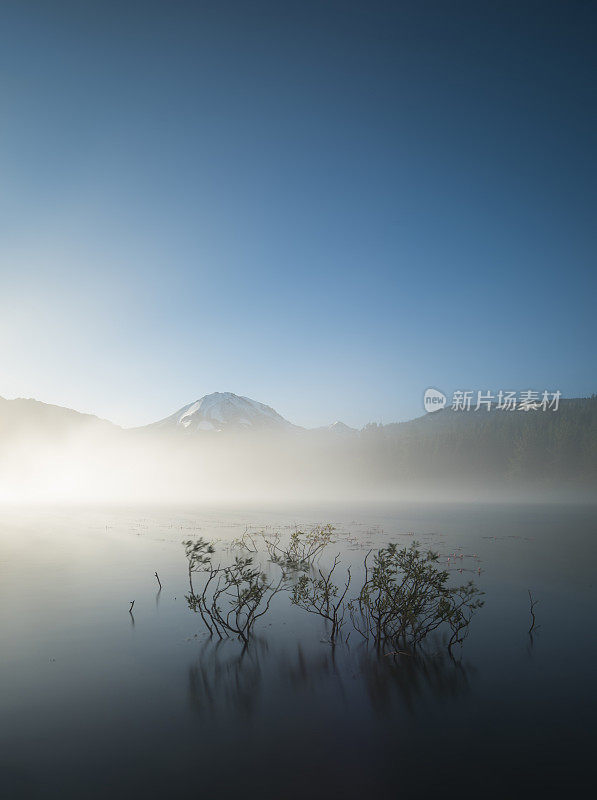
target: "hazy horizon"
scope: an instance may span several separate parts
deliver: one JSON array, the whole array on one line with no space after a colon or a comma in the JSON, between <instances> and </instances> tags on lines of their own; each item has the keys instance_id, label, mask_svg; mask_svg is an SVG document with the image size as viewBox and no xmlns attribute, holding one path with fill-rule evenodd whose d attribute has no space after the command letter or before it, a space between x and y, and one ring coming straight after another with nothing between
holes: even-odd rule
<instances>
[{"instance_id":1,"label":"hazy horizon","mask_svg":"<svg viewBox=\"0 0 597 800\"><path fill-rule=\"evenodd\" d=\"M67 404L63 405L46 401L38 397L25 397L21 395L16 395L12 397L0 396L0 399L11 400L30 400L76 412L82 414L96 417L100 420L108 422L126 431L145 427L166 419L191 404L203 398L197 397L179 407L171 409L158 418L142 423L134 423L130 425L121 425L113 420L101 416L92 410L83 410ZM390 424L411 421L428 415L423 403L423 392L421 392L421 406L418 411L415 410L414 415L409 417L383 420L369 419L360 426L347 426L357 431L361 430L369 424ZM302 425L282 414L280 415L290 423L306 430L314 430L328 427L338 422L345 423L344 419L337 417L321 425L311 426ZM264 398L249 398L241 393L218 390L205 396L213 394L232 394L242 398L253 400L276 409ZM571 400L588 399L596 395L595 390L583 396L562 396L561 401ZM472 406L474 410L477 393L473 391ZM447 396L447 408L450 408L450 398ZM492 397L495 406L496 393Z\"/></svg>"},{"instance_id":2,"label":"hazy horizon","mask_svg":"<svg viewBox=\"0 0 597 800\"><path fill-rule=\"evenodd\" d=\"M68 409L24 401L3 401L0 405L0 502L211 503L275 503L428 501L565 500L593 499L597 466L594 455L594 432L597 421L597 398L563 401L557 410L464 412L448 409L448 415L432 413L407 425L370 426L355 432L296 428L270 408L237 397L215 396L165 420L162 425L124 430L96 417L81 415Z\"/></svg>"}]
</instances>

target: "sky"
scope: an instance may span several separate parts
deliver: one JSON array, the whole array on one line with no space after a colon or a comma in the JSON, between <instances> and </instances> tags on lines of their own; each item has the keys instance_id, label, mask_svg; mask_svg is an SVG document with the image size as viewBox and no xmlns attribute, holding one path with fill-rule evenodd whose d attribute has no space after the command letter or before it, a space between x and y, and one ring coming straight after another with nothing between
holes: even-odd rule
<instances>
[{"instance_id":1,"label":"sky","mask_svg":"<svg viewBox=\"0 0 597 800\"><path fill-rule=\"evenodd\" d=\"M97 414L124 426L145 425L213 391L231 391L266 403L296 424L315 427L339 419L353 426L420 416L424 391L551 389L571 398L595 392L595 289L597 4L586 2L478 2L239 1L151 2L4 0L0 21L0 396L29 397Z\"/></svg>"}]
</instances>

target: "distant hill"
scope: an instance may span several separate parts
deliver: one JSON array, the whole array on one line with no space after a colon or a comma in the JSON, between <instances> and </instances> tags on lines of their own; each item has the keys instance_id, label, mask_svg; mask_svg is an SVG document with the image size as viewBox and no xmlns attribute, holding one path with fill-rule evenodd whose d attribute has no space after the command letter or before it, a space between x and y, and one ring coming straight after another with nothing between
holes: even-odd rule
<instances>
[{"instance_id":1,"label":"distant hill","mask_svg":"<svg viewBox=\"0 0 597 800\"><path fill-rule=\"evenodd\" d=\"M456 411L445 409L408 422L366 426L360 434L367 444L366 449L377 458L381 457L384 465L394 476L423 478L468 477L474 480L499 478L512 482L560 483L571 481L594 482L597 478L597 395L590 398L561 400L558 411L506 411Z\"/></svg>"},{"instance_id":2,"label":"distant hill","mask_svg":"<svg viewBox=\"0 0 597 800\"><path fill-rule=\"evenodd\" d=\"M351 427L340 421L336 421L330 425L316 429L317 431L330 433L340 437L353 436L358 435L359 431L356 429Z\"/></svg>"},{"instance_id":3,"label":"distant hill","mask_svg":"<svg viewBox=\"0 0 597 800\"><path fill-rule=\"evenodd\" d=\"M64 407L48 404L32 399L19 398L10 400L0 397L0 443L5 444L12 440L21 439L44 441L60 441L76 433L93 432L116 432L120 430L116 425L90 414L83 413Z\"/></svg>"}]
</instances>

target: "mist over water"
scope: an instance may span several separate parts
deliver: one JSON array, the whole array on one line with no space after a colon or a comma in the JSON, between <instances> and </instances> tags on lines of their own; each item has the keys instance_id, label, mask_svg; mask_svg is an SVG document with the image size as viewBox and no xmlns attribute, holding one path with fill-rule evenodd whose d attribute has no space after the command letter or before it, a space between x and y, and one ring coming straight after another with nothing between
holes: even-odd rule
<instances>
[{"instance_id":1,"label":"mist over water","mask_svg":"<svg viewBox=\"0 0 597 800\"><path fill-rule=\"evenodd\" d=\"M589 501L595 497L595 474L572 475L558 482L541 476L542 464L521 474L508 474L493 466L491 443L483 445L484 466L437 448L426 463L418 464L417 457L390 442L361 433L349 438L309 431L279 434L270 432L214 433L175 435L137 430L123 431L107 424L91 424L82 430L45 428L41 435L37 432L2 439L0 450L0 501L6 503L91 503L95 502L118 503L142 502L161 503L299 503L321 501L344 501L387 502L399 500L442 501ZM496 444L496 464L503 462L503 454Z\"/></svg>"},{"instance_id":2,"label":"mist over water","mask_svg":"<svg viewBox=\"0 0 597 800\"><path fill-rule=\"evenodd\" d=\"M280 508L139 506L1 510L0 515L0 625L5 646L0 664L0 765L7 796L19 798L160 796L194 790L230 798L257 784L266 796L321 797L341 791L345 797L395 796L397 769L403 791L440 791L447 796L477 796L489 773L496 789L532 794L549 785L563 787L572 771L578 781L587 776L594 648L589 632L596 593L592 574L597 538L592 510L522 506L316 505ZM455 583L472 576L486 595L456 662L448 658L440 643L431 643L424 658L389 657L353 638L331 648L325 624L279 597L246 651L238 641L210 639L199 617L187 607L188 580L182 540L201 536L213 542L221 560L242 531L306 529L317 521L330 521L336 529L335 541L318 565L324 571L338 552L342 571L351 565L356 581L367 549L417 540L443 554L463 554L450 573ZM528 588L537 600L538 629L529 637ZM570 658L574 647L582 647L583 659ZM259 556L267 572L280 568Z\"/></svg>"}]
</instances>

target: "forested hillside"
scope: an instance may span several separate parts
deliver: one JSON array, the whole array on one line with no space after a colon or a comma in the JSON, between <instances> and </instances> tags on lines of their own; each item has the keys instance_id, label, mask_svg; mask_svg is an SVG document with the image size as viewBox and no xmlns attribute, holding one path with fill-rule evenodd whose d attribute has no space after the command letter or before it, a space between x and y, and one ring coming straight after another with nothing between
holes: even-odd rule
<instances>
[{"instance_id":1,"label":"forested hillside","mask_svg":"<svg viewBox=\"0 0 597 800\"><path fill-rule=\"evenodd\" d=\"M558 411L455 411L447 409L404 423L381 425L370 424L361 432L361 440L368 453L371 466L387 472L388 476L406 478L469 478L476 481L491 479L509 483L526 483L563 486L570 483L584 485L597 482L597 395L584 399L561 400Z\"/></svg>"}]
</instances>

